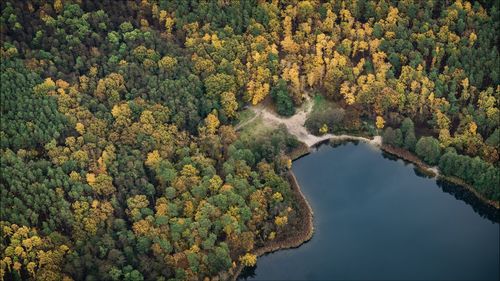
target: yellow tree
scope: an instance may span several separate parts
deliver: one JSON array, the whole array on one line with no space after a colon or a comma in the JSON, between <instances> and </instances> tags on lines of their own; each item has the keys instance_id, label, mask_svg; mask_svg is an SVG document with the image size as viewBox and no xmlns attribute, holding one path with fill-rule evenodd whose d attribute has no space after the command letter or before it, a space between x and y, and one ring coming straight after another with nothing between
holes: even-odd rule
<instances>
[{"instance_id":1,"label":"yellow tree","mask_svg":"<svg viewBox=\"0 0 500 281\"><path fill-rule=\"evenodd\" d=\"M208 114L206 118L205 119L205 125L207 129L207 131L211 134L215 134L218 127L219 127L220 123L219 119L217 117L216 112L211 112L213 113Z\"/></svg>"},{"instance_id":2,"label":"yellow tree","mask_svg":"<svg viewBox=\"0 0 500 281\"><path fill-rule=\"evenodd\" d=\"M276 216L275 219L275 223L278 227L282 227L286 225L288 222L288 217L286 216Z\"/></svg>"},{"instance_id":3,"label":"yellow tree","mask_svg":"<svg viewBox=\"0 0 500 281\"><path fill-rule=\"evenodd\" d=\"M322 24L322 29L324 32L328 32L331 33L334 31L334 27L337 16L331 9L328 9L327 12L326 17Z\"/></svg>"},{"instance_id":4,"label":"yellow tree","mask_svg":"<svg viewBox=\"0 0 500 281\"><path fill-rule=\"evenodd\" d=\"M327 133L328 131L328 126L325 124L324 123L321 127L320 126L319 133L323 135Z\"/></svg>"},{"instance_id":5,"label":"yellow tree","mask_svg":"<svg viewBox=\"0 0 500 281\"><path fill-rule=\"evenodd\" d=\"M166 72L169 72L173 70L177 64L177 60L175 57L165 56L160 60L158 61L158 65L160 69Z\"/></svg>"},{"instance_id":6,"label":"yellow tree","mask_svg":"<svg viewBox=\"0 0 500 281\"><path fill-rule=\"evenodd\" d=\"M69 247L64 244L57 244L48 237L44 237L39 235L36 229L25 226L20 226L4 221L0 221L0 228L3 236L2 251L3 260L0 260L0 280L4 280L5 275L9 272L16 271L17 274L7 275L7 280L14 279L16 275L23 280L27 280L32 278L38 280L70 280L68 276L63 273L63 266L65 255L71 252ZM25 276L26 271L29 275Z\"/></svg>"},{"instance_id":7,"label":"yellow tree","mask_svg":"<svg viewBox=\"0 0 500 281\"><path fill-rule=\"evenodd\" d=\"M133 221L136 221L138 217L139 218L141 213L141 209L149 207L150 202L149 201L145 195L136 195L127 199L127 204L128 208L127 209L127 213Z\"/></svg>"},{"instance_id":8,"label":"yellow tree","mask_svg":"<svg viewBox=\"0 0 500 281\"><path fill-rule=\"evenodd\" d=\"M192 165L190 164L186 164L188 165L184 165L180 173L181 175L174 180L173 185L174 188L181 193L182 193L195 186L198 185L201 179L199 175L199 171Z\"/></svg>"},{"instance_id":9,"label":"yellow tree","mask_svg":"<svg viewBox=\"0 0 500 281\"><path fill-rule=\"evenodd\" d=\"M61 13L64 7L63 6L62 0L55 0L54 3L54 9L58 14Z\"/></svg>"},{"instance_id":10,"label":"yellow tree","mask_svg":"<svg viewBox=\"0 0 500 281\"><path fill-rule=\"evenodd\" d=\"M221 102L223 110L226 115L231 118L235 117L236 113L236 111L238 108L238 104L236 100L235 94L231 92L225 92L221 94Z\"/></svg>"},{"instance_id":11,"label":"yellow tree","mask_svg":"<svg viewBox=\"0 0 500 281\"><path fill-rule=\"evenodd\" d=\"M249 51L247 57L246 67L248 80L246 84L247 91L245 95L247 100L251 101L254 105L260 102L268 95L270 88L270 84L272 80L272 76L270 68L277 68L277 60L269 60L270 55L277 56L278 52L274 44L272 44L264 35L260 35L256 36L248 36L247 40L251 42Z\"/></svg>"},{"instance_id":12,"label":"yellow tree","mask_svg":"<svg viewBox=\"0 0 500 281\"><path fill-rule=\"evenodd\" d=\"M99 80L96 90L94 94L100 101L108 100L112 103L115 103L120 100L120 92L125 90L125 83L124 79L122 75L117 73L112 73L104 78Z\"/></svg>"},{"instance_id":13,"label":"yellow tree","mask_svg":"<svg viewBox=\"0 0 500 281\"><path fill-rule=\"evenodd\" d=\"M75 128L76 131L81 135L83 135L85 132L85 127L82 123L78 122L77 121Z\"/></svg>"},{"instance_id":14,"label":"yellow tree","mask_svg":"<svg viewBox=\"0 0 500 281\"><path fill-rule=\"evenodd\" d=\"M355 97L355 92L356 88L354 85L350 87L350 83L347 81L346 81L342 83L340 90L341 95L343 96L346 103L346 104L350 105L354 104L356 100Z\"/></svg>"},{"instance_id":15,"label":"yellow tree","mask_svg":"<svg viewBox=\"0 0 500 281\"><path fill-rule=\"evenodd\" d=\"M376 126L379 130L380 129L384 128L385 121L383 117L379 116L377 116L376 119Z\"/></svg>"},{"instance_id":16,"label":"yellow tree","mask_svg":"<svg viewBox=\"0 0 500 281\"><path fill-rule=\"evenodd\" d=\"M109 196L113 194L116 190L112 182L112 177L106 174L100 174L96 176L92 173L88 173L87 176L87 182L92 188L95 193L99 195Z\"/></svg>"},{"instance_id":17,"label":"yellow tree","mask_svg":"<svg viewBox=\"0 0 500 281\"><path fill-rule=\"evenodd\" d=\"M239 257L239 261L245 266L246 266L250 267L255 265L257 260L257 259L256 255L250 253L246 253L245 255Z\"/></svg>"},{"instance_id":18,"label":"yellow tree","mask_svg":"<svg viewBox=\"0 0 500 281\"><path fill-rule=\"evenodd\" d=\"M298 53L300 49L300 45L295 42L292 37L293 36L285 36L283 40L281 41L281 45L284 51L288 53L289 54L294 54Z\"/></svg>"},{"instance_id":19,"label":"yellow tree","mask_svg":"<svg viewBox=\"0 0 500 281\"><path fill-rule=\"evenodd\" d=\"M158 150L151 151L153 152L148 153L147 158L145 162L145 165L152 169L156 169L158 166L161 160L162 160Z\"/></svg>"},{"instance_id":20,"label":"yellow tree","mask_svg":"<svg viewBox=\"0 0 500 281\"><path fill-rule=\"evenodd\" d=\"M50 77L48 78L47 78L40 84L36 85L33 89L35 94L55 94L56 84Z\"/></svg>"}]
</instances>

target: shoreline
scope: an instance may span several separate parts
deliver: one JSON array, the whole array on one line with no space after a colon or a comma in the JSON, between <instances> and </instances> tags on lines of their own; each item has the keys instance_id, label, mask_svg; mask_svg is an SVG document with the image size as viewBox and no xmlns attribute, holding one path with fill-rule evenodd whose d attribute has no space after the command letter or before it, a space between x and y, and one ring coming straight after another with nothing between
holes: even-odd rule
<instances>
[{"instance_id":1,"label":"shoreline","mask_svg":"<svg viewBox=\"0 0 500 281\"><path fill-rule=\"evenodd\" d=\"M432 167L425 163L412 153L406 150L383 144L376 136L372 139L356 136L342 135L342 137L324 139L310 146L304 143L288 154L293 162L294 161L309 154L316 148L323 144L330 143L334 141L346 142L351 141L361 141L379 148L381 151L405 161L412 163L415 167L425 174L438 180L442 180L459 186L464 188L473 194L483 203L497 209L500 209L500 202L493 201L486 198L478 192L475 188L458 178L445 176L435 172ZM311 239L314 233L314 221L313 223L314 214L313 210L302 191L295 176L292 171L289 171L287 176L293 192L296 197L299 206L303 207L301 217L297 222L306 222L303 226L303 228L292 236L280 241L269 241L271 242L251 252L258 257L257 258L267 254L286 249L297 248ZM243 264L239 263L233 271L234 272L228 280L236 281L244 268Z\"/></svg>"},{"instance_id":2,"label":"shoreline","mask_svg":"<svg viewBox=\"0 0 500 281\"><path fill-rule=\"evenodd\" d=\"M471 185L458 178L435 173L430 166L426 164L422 161L416 156L412 153L406 150L400 148L396 148L388 145L383 145L379 148L384 152L397 157L398 158L409 162L413 164L421 171L428 175L433 177L437 180L442 180L449 183L462 187L470 192L483 203L492 207L496 209L500 209L500 202L491 200L486 198L480 193Z\"/></svg>"},{"instance_id":3,"label":"shoreline","mask_svg":"<svg viewBox=\"0 0 500 281\"><path fill-rule=\"evenodd\" d=\"M301 228L290 236L287 236L284 240L276 241L270 241L263 246L254 250L255 251L250 252L258 257L277 251L287 249L297 248L311 239L314 233L313 214L312 208L302 192L295 176L292 171L289 171L287 176L292 188L293 193L296 198L301 213L298 220L295 222L296 226L301 226ZM245 267L243 264L239 263L234 272L229 280L236 281ZM309 154L308 152L303 155Z\"/></svg>"}]
</instances>

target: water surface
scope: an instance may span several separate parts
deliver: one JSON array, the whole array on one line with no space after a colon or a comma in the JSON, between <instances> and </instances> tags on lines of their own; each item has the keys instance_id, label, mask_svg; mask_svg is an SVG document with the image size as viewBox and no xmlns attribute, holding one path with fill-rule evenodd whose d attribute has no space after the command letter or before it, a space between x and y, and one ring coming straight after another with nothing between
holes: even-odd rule
<instances>
[{"instance_id":1,"label":"water surface","mask_svg":"<svg viewBox=\"0 0 500 281\"><path fill-rule=\"evenodd\" d=\"M334 148L328 145L321 145L317 151L294 162L293 170L304 193L313 208L315 217L315 233L312 240L298 248L280 251L260 257L256 267L245 270L239 279L258 280L458 280L498 280L500 259L499 240L499 212L481 204L468 192L459 187L438 183L433 179L420 176L411 164L384 155L381 151L366 144L349 143Z\"/></svg>"}]
</instances>

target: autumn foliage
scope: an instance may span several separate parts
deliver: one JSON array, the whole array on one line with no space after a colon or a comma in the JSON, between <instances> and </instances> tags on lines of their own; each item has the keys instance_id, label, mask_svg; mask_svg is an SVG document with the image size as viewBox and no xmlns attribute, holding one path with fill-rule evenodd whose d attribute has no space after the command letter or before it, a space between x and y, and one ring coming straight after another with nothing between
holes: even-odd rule
<instances>
[{"instance_id":1,"label":"autumn foliage","mask_svg":"<svg viewBox=\"0 0 500 281\"><path fill-rule=\"evenodd\" d=\"M305 123L315 134L369 131L383 135L387 144L408 149L432 165L438 165L444 174L462 178L488 197L498 200L499 130L499 57L497 45L499 3L480 1L254 1L82 1L58 0L54 1L1 1L0 6L1 63L0 168L1 221L0 276L5 280L195 280L228 278L237 263L252 266L257 261L252 251L269 241L285 237L287 227L297 222L297 210L285 175L292 164L287 154L300 144L282 128L256 136L235 131L241 109L269 101L280 115L291 116L308 97L319 96L330 104Z\"/></svg>"}]
</instances>

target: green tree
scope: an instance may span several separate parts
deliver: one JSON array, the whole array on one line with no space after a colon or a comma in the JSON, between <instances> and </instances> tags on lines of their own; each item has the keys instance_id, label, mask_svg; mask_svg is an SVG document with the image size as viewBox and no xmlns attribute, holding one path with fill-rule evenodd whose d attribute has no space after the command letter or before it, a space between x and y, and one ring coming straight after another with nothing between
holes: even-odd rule
<instances>
[{"instance_id":1,"label":"green tree","mask_svg":"<svg viewBox=\"0 0 500 281\"><path fill-rule=\"evenodd\" d=\"M417 155L423 159L426 162L432 165L434 165L438 163L441 153L441 149L438 140L432 137L421 137L417 142L415 151Z\"/></svg>"},{"instance_id":2,"label":"green tree","mask_svg":"<svg viewBox=\"0 0 500 281\"><path fill-rule=\"evenodd\" d=\"M279 114L285 116L292 116L295 112L295 108L291 97L288 93L286 81L280 79L276 85L271 90L271 95L276 105L276 109Z\"/></svg>"}]
</instances>

